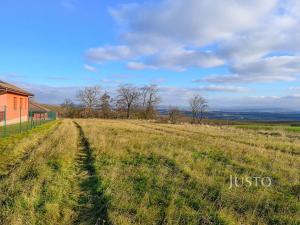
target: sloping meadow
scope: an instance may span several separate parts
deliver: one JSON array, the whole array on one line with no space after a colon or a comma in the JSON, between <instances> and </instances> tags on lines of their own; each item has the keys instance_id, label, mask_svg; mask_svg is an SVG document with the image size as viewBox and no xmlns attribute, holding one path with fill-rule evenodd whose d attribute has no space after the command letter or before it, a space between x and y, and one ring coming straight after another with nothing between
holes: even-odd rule
<instances>
[{"instance_id":1,"label":"sloping meadow","mask_svg":"<svg viewBox=\"0 0 300 225\"><path fill-rule=\"evenodd\" d=\"M96 172L101 178L105 194L108 199L107 206L108 216L113 224L299 224L299 184L300 148L299 135L280 131L277 135L253 131L248 131L227 127L221 127L157 124L148 122L132 121L109 121L83 120L78 122L82 127L89 142L95 159Z\"/></svg>"},{"instance_id":2,"label":"sloping meadow","mask_svg":"<svg viewBox=\"0 0 300 225\"><path fill-rule=\"evenodd\" d=\"M300 224L300 182L300 133L286 131L279 128L271 131L262 129L239 129L228 126L182 125L160 124L145 121L123 120L92 120L63 120L43 125L39 128L24 134L0 140L0 224L88 224L92 225L109 224L213 224Z\"/></svg>"},{"instance_id":3,"label":"sloping meadow","mask_svg":"<svg viewBox=\"0 0 300 225\"><path fill-rule=\"evenodd\" d=\"M13 136L6 140L8 145L2 145L1 153L1 162L6 166L1 167L0 188L0 203L1 207L0 214L0 224L69 224L78 215L74 208L77 199L79 195L79 190L75 176L76 167L75 162L74 164L77 151L77 131L74 125L71 121L57 122L59 121L41 126L39 130L34 130L30 133L27 133L28 136L16 137L16 141L12 141ZM11 153L16 157L7 157Z\"/></svg>"}]
</instances>

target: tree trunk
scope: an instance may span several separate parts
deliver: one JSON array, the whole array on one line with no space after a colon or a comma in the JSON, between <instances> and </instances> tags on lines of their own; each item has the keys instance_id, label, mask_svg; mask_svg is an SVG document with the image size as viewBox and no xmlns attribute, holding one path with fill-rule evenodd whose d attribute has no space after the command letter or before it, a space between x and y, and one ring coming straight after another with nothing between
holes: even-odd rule
<instances>
[{"instance_id":1,"label":"tree trunk","mask_svg":"<svg viewBox=\"0 0 300 225\"><path fill-rule=\"evenodd\" d=\"M130 117L130 106L128 106L127 109L127 119L131 118Z\"/></svg>"}]
</instances>

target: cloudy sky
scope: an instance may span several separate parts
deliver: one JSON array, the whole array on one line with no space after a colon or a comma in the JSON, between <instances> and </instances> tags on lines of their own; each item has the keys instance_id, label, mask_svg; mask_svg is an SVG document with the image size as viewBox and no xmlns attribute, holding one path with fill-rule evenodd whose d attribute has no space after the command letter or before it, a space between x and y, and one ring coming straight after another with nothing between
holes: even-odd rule
<instances>
[{"instance_id":1,"label":"cloudy sky","mask_svg":"<svg viewBox=\"0 0 300 225\"><path fill-rule=\"evenodd\" d=\"M146 84L158 84L164 105L187 105L188 99L197 92L207 98L212 108L286 108L300 111L300 0L294 0L146 0L88 0L0 0L0 79L15 83L35 92L37 100L49 103L61 103L65 97L74 98L76 91L84 86L99 85L113 94L119 84L130 83L140 86Z\"/></svg>"}]
</instances>

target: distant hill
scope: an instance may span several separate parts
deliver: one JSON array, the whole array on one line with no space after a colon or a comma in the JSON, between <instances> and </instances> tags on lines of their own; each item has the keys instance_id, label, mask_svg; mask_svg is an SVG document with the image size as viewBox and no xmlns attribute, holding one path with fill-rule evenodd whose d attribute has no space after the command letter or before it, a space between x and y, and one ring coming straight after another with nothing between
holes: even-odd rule
<instances>
[{"instance_id":1,"label":"distant hill","mask_svg":"<svg viewBox=\"0 0 300 225\"><path fill-rule=\"evenodd\" d=\"M289 112L271 111L273 110L267 111L256 111L252 110L254 111L210 111L205 115L209 119L228 120L249 121L274 121L278 122L295 121L300 121L300 112ZM158 109L159 113L163 115L167 115L168 113L168 109L163 108L165 109ZM188 116L191 116L191 111L187 110L182 110L183 113Z\"/></svg>"}]
</instances>

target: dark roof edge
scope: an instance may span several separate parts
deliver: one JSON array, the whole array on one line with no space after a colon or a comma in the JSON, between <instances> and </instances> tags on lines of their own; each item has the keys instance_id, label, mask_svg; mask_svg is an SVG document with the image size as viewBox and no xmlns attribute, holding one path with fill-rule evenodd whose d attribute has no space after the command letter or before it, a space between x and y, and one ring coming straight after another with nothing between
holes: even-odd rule
<instances>
[{"instance_id":1,"label":"dark roof edge","mask_svg":"<svg viewBox=\"0 0 300 225\"><path fill-rule=\"evenodd\" d=\"M38 103L30 101L29 104L30 104L36 107L44 110L48 112L52 111Z\"/></svg>"},{"instance_id":2,"label":"dark roof edge","mask_svg":"<svg viewBox=\"0 0 300 225\"><path fill-rule=\"evenodd\" d=\"M10 92L8 93L13 93L20 94L28 96L33 96L35 95L31 93L26 91L21 91L13 89L7 88L0 88L0 90L2 90L6 92L6 93Z\"/></svg>"}]
</instances>

